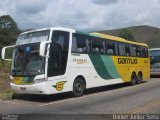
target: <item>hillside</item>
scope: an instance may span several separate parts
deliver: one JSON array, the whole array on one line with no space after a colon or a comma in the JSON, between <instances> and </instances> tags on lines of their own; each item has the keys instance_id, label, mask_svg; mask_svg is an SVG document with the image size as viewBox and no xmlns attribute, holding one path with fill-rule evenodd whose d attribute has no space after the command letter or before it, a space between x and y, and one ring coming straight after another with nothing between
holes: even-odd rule
<instances>
[{"instance_id":1,"label":"hillside","mask_svg":"<svg viewBox=\"0 0 160 120\"><path fill-rule=\"evenodd\" d=\"M160 47L160 28L153 27L149 26L135 26L133 27L128 27L127 29L131 31L132 31L133 34L137 42L143 42L148 44L150 48L153 48ZM123 28L122 29L108 30L96 31L98 32L111 35L118 36L120 32Z\"/></svg>"},{"instance_id":2,"label":"hillside","mask_svg":"<svg viewBox=\"0 0 160 120\"><path fill-rule=\"evenodd\" d=\"M1 53L1 48L4 46L10 45L14 44L17 38L17 37L22 31L18 29L17 24L9 15L5 15L0 17L0 51ZM150 48L160 47L160 28L153 27L149 26L135 26L131 27L126 28L131 31L137 42L143 42L148 44ZM121 29L109 30L96 31L98 32L111 35L118 36L119 36L120 31L124 28Z\"/></svg>"}]
</instances>

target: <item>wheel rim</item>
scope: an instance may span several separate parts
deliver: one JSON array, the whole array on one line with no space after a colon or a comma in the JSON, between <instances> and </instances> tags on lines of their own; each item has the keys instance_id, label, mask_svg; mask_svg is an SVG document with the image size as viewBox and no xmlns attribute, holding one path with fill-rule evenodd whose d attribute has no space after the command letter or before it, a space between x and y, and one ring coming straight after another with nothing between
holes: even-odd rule
<instances>
[{"instance_id":1,"label":"wheel rim","mask_svg":"<svg viewBox=\"0 0 160 120\"><path fill-rule=\"evenodd\" d=\"M78 93L82 92L82 88L83 90L82 86L83 85L79 82L75 84L75 88L77 93Z\"/></svg>"},{"instance_id":2,"label":"wheel rim","mask_svg":"<svg viewBox=\"0 0 160 120\"><path fill-rule=\"evenodd\" d=\"M140 82L142 79L142 75L140 73L138 76L138 81Z\"/></svg>"},{"instance_id":3,"label":"wheel rim","mask_svg":"<svg viewBox=\"0 0 160 120\"><path fill-rule=\"evenodd\" d=\"M138 76L139 80L142 80L142 75L141 74Z\"/></svg>"},{"instance_id":4,"label":"wheel rim","mask_svg":"<svg viewBox=\"0 0 160 120\"><path fill-rule=\"evenodd\" d=\"M74 81L73 88L73 94L75 97L79 97L83 95L85 89L85 85L82 79L78 78Z\"/></svg>"},{"instance_id":5,"label":"wheel rim","mask_svg":"<svg viewBox=\"0 0 160 120\"><path fill-rule=\"evenodd\" d=\"M132 77L132 84L135 84L136 82L136 78L134 74Z\"/></svg>"}]
</instances>

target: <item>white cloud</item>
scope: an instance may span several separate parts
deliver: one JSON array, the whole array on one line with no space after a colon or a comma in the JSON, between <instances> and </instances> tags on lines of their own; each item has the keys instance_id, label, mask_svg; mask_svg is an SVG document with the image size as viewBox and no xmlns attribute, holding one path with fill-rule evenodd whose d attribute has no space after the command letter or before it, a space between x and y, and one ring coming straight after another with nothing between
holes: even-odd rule
<instances>
[{"instance_id":1,"label":"white cloud","mask_svg":"<svg viewBox=\"0 0 160 120\"><path fill-rule=\"evenodd\" d=\"M8 14L5 12L6 11L0 10L0 11L0 16Z\"/></svg>"},{"instance_id":2,"label":"white cloud","mask_svg":"<svg viewBox=\"0 0 160 120\"><path fill-rule=\"evenodd\" d=\"M112 4L119 2L118 0L92 0L93 3L101 5Z\"/></svg>"},{"instance_id":3,"label":"white cloud","mask_svg":"<svg viewBox=\"0 0 160 120\"><path fill-rule=\"evenodd\" d=\"M160 20L160 6L159 8L160 3L159 0L136 0L132 1L126 0L74 0L46 0L42 1L36 0L15 0L17 1L10 0L6 0L2 2L4 3L0 3L0 15L8 14L12 16L18 24L21 29L38 28L55 26L59 26L73 28L80 30L93 30L110 29L129 26L138 25L142 25L146 24L148 25L160 27L159 18Z\"/></svg>"},{"instance_id":4,"label":"white cloud","mask_svg":"<svg viewBox=\"0 0 160 120\"><path fill-rule=\"evenodd\" d=\"M15 4L14 2L16 9L16 11L19 12L20 10L21 13L30 14L36 14L40 12L45 10L46 8L46 4L47 6L46 1L42 0L44 1L40 0L42 1L38 0L16 0Z\"/></svg>"}]
</instances>

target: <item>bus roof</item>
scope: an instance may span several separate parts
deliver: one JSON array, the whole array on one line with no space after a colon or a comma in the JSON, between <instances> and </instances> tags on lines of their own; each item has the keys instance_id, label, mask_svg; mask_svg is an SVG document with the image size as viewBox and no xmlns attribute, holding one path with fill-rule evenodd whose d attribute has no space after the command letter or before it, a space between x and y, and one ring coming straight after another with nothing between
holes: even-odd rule
<instances>
[{"instance_id":1,"label":"bus roof","mask_svg":"<svg viewBox=\"0 0 160 120\"><path fill-rule=\"evenodd\" d=\"M52 27L48 28L38 29L27 31L20 34L23 34L33 32L45 30L58 30L67 31L78 32L79 33L88 35L98 37L112 40L122 42L131 44L144 46L148 47L148 45L144 43L135 42L129 41L125 39L118 37L109 35L96 32L90 33L83 32L74 30L74 29L65 28L61 27Z\"/></svg>"},{"instance_id":2,"label":"bus roof","mask_svg":"<svg viewBox=\"0 0 160 120\"><path fill-rule=\"evenodd\" d=\"M22 34L26 34L27 33L40 31L47 30L56 30L69 31L74 31L76 30L67 28L59 27L49 27L49 28L35 29L26 31L21 33Z\"/></svg>"},{"instance_id":3,"label":"bus roof","mask_svg":"<svg viewBox=\"0 0 160 120\"><path fill-rule=\"evenodd\" d=\"M118 37L109 35L96 32L90 33L91 36L95 36L103 38L112 40L122 42L131 44L144 46L148 47L149 46L145 43L134 42Z\"/></svg>"}]
</instances>

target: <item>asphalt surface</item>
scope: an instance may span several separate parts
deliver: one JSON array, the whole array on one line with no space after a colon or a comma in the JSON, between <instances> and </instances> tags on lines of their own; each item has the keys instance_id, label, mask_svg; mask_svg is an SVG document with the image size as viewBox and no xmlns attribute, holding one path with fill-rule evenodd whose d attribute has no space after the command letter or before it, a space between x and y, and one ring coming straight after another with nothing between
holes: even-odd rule
<instances>
[{"instance_id":1,"label":"asphalt surface","mask_svg":"<svg viewBox=\"0 0 160 120\"><path fill-rule=\"evenodd\" d=\"M84 96L77 98L73 98L71 94L70 93L66 93L54 95L47 96L31 95L15 95L13 99L14 100L10 100L4 101L0 100L0 113L20 114L24 114L22 118L27 118L27 115L34 117L38 119L38 116L41 115L41 119L57 118L58 119L69 119L73 118L77 120L82 119L93 119L91 120L98 119L106 119L106 117L110 117L110 119L113 119L113 116L106 116L106 114L159 114L160 112L160 80L157 76L157 78L152 78L149 80L145 81L139 85L131 86L128 84L121 84L108 86L97 88L87 90Z\"/></svg>"}]
</instances>

